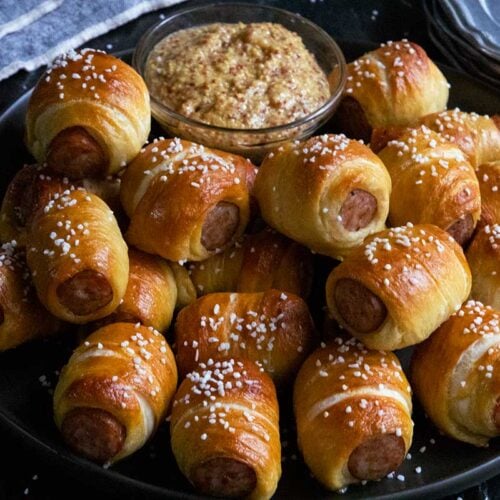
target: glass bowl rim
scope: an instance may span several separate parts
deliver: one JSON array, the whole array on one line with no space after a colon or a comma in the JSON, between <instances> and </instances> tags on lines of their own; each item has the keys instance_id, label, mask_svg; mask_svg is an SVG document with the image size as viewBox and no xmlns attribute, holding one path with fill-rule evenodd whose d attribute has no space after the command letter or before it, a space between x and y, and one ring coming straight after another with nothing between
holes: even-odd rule
<instances>
[{"instance_id":1,"label":"glass bowl rim","mask_svg":"<svg viewBox=\"0 0 500 500\"><path fill-rule=\"evenodd\" d=\"M214 125L193 119L177 112L165 105L150 93L151 102L160 110L167 113L173 118L190 126L223 133L256 135L280 132L300 127L323 116L335 106L344 89L347 73L346 61L342 51L334 39L323 29L302 15L277 7L246 2L215 2L208 4L181 8L176 10L159 22L154 24L146 30L139 40L133 52L132 59L132 67L144 78L142 69L149 55L150 51L144 56L142 54L151 37L163 27L178 18L196 11L202 11L209 8L247 7L275 12L297 20L307 25L323 38L331 47L337 58L340 75L338 83L335 88L331 90L331 95L322 105L311 113L292 122L265 128L233 128Z\"/></svg>"}]
</instances>

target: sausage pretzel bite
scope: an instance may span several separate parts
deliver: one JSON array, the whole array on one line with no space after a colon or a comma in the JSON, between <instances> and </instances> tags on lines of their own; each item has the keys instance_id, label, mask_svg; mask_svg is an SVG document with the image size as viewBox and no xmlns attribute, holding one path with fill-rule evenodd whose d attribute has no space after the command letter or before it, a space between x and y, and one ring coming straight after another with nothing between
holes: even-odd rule
<instances>
[{"instance_id":1,"label":"sausage pretzel bite","mask_svg":"<svg viewBox=\"0 0 500 500\"><path fill-rule=\"evenodd\" d=\"M392 225L397 226L410 222L434 224L449 232L462 246L469 240L480 217L481 205L479 184L473 168L467 160L463 152L454 144L446 141L443 137L424 126L418 128L407 130L400 138L389 142L379 155L390 173L393 186L390 203L389 219Z\"/></svg>"},{"instance_id":2,"label":"sausage pretzel bite","mask_svg":"<svg viewBox=\"0 0 500 500\"><path fill-rule=\"evenodd\" d=\"M480 224L500 224L500 161L495 161L480 165L476 171L479 183L481 196L481 215Z\"/></svg>"},{"instance_id":3,"label":"sausage pretzel bite","mask_svg":"<svg viewBox=\"0 0 500 500\"><path fill-rule=\"evenodd\" d=\"M348 74L345 91L345 95L338 108L334 118L340 130L350 137L369 141L373 127L404 126L414 123L419 117L445 109L448 100L449 86L444 76L419 45L405 40L384 43L377 49L366 54L347 65Z\"/></svg>"},{"instance_id":4,"label":"sausage pretzel bite","mask_svg":"<svg viewBox=\"0 0 500 500\"><path fill-rule=\"evenodd\" d=\"M279 412L275 388L270 378L255 365L247 360L228 359L204 362L184 379L175 397L170 427L172 448L179 468L198 491L206 495L226 497L242 497L258 500L271 498L276 489L281 473L281 452L279 430Z\"/></svg>"},{"instance_id":5,"label":"sausage pretzel bite","mask_svg":"<svg viewBox=\"0 0 500 500\"><path fill-rule=\"evenodd\" d=\"M258 292L267 290L272 288L296 294L304 298L308 296L311 289L313 268L312 255L306 248L269 228L266 228L258 233L250 235L246 235L232 247L202 262L192 263L189 267L190 276L199 295L216 292Z\"/></svg>"},{"instance_id":6,"label":"sausage pretzel bite","mask_svg":"<svg viewBox=\"0 0 500 500\"><path fill-rule=\"evenodd\" d=\"M27 231L36 213L45 207L56 194L60 195L71 187L83 187L88 191L98 195L104 201L115 211L120 212L121 208L119 201L119 192L120 178L108 176L102 179L83 179L76 181L71 181L66 177L58 175L41 165L24 165L15 175L9 184L2 202L0 213L0 240L5 242L15 239L19 246L25 246Z\"/></svg>"},{"instance_id":7,"label":"sausage pretzel bite","mask_svg":"<svg viewBox=\"0 0 500 500\"><path fill-rule=\"evenodd\" d=\"M435 331L431 337L417 347L414 352L411 365L411 381L416 394L426 412L439 429L454 438L478 446L486 446L489 439L500 435L500 313L478 302L470 300Z\"/></svg>"},{"instance_id":8,"label":"sausage pretzel bite","mask_svg":"<svg viewBox=\"0 0 500 500\"><path fill-rule=\"evenodd\" d=\"M34 216L38 210L43 209L54 196L68 189L71 185L67 178L52 175L41 165L24 165L15 175L7 187L0 213L0 240L6 242L14 239L19 246L25 246L27 230Z\"/></svg>"},{"instance_id":9,"label":"sausage pretzel bite","mask_svg":"<svg viewBox=\"0 0 500 500\"><path fill-rule=\"evenodd\" d=\"M71 187L59 195L54 196L48 204L35 215L27 236L27 260L40 301L55 316L68 322L80 324L105 317L117 308L125 293L129 274L129 264L127 248L112 212L106 204L98 197L81 189Z\"/></svg>"},{"instance_id":10,"label":"sausage pretzel bite","mask_svg":"<svg viewBox=\"0 0 500 500\"><path fill-rule=\"evenodd\" d=\"M405 226L389 229L372 236L331 272L326 285L326 298L329 311L340 324L368 347L373 349L394 350L418 343L424 340L466 300L471 290L471 273L461 248L447 233L433 225L414 225L410 223Z\"/></svg>"},{"instance_id":11,"label":"sausage pretzel bite","mask_svg":"<svg viewBox=\"0 0 500 500\"><path fill-rule=\"evenodd\" d=\"M466 255L472 274L472 284L471 297L500 311L500 224L483 226L477 231L472 242L467 251Z\"/></svg>"},{"instance_id":12,"label":"sausage pretzel bite","mask_svg":"<svg viewBox=\"0 0 500 500\"><path fill-rule=\"evenodd\" d=\"M169 264L175 279L177 291L176 307L180 309L195 301L197 296L195 287L190 277L187 269L181 265L175 262L169 262Z\"/></svg>"},{"instance_id":13,"label":"sausage pretzel bite","mask_svg":"<svg viewBox=\"0 0 500 500\"><path fill-rule=\"evenodd\" d=\"M126 292L120 304L115 311L98 322L99 325L120 322L140 323L145 326L150 326L161 332L166 331L170 325L173 317L175 307L180 303L184 305L179 289L183 284L178 285L177 274L172 268L178 264L168 262L157 256L152 255L130 248L129 253L129 277ZM191 283L189 303L196 299L196 294Z\"/></svg>"},{"instance_id":14,"label":"sausage pretzel bite","mask_svg":"<svg viewBox=\"0 0 500 500\"><path fill-rule=\"evenodd\" d=\"M353 339L346 341L338 336L326 346L318 349L309 356L300 370L294 386L294 407L297 426L298 443L306 463L316 478L328 488L334 490L359 481L380 479L397 468L402 463L411 444L413 431L411 389L395 354L366 349L364 345Z\"/></svg>"},{"instance_id":15,"label":"sausage pretzel bite","mask_svg":"<svg viewBox=\"0 0 500 500\"><path fill-rule=\"evenodd\" d=\"M480 115L474 112L468 113L456 108L424 116L410 126L417 128L423 125L442 136L448 142L453 143L461 149L470 164L475 168L484 163L500 159L500 131L498 127L498 121L485 115ZM376 153L385 147L389 141L399 138L405 131L405 127L387 127L373 130L370 146Z\"/></svg>"},{"instance_id":16,"label":"sausage pretzel bite","mask_svg":"<svg viewBox=\"0 0 500 500\"><path fill-rule=\"evenodd\" d=\"M26 145L38 162L47 162L51 169L71 178L100 177L115 173L137 155L141 147L146 141L150 130L151 116L148 90L140 75L130 66L118 59L101 51L87 48L77 52L71 51L57 58L37 83L29 102L26 118Z\"/></svg>"},{"instance_id":17,"label":"sausage pretzel bite","mask_svg":"<svg viewBox=\"0 0 500 500\"><path fill-rule=\"evenodd\" d=\"M202 297L180 311L175 324L176 358L180 374L184 375L195 368L199 362L206 362L212 358L245 358L256 362L268 372L275 382L286 382L298 369L302 361L313 346L314 338L314 326L307 305L300 297L274 290L258 293L214 293Z\"/></svg>"},{"instance_id":18,"label":"sausage pretzel bite","mask_svg":"<svg viewBox=\"0 0 500 500\"><path fill-rule=\"evenodd\" d=\"M391 183L388 173L383 164L370 149L357 141L350 140L343 135L329 135L325 134L300 143L289 144L268 155L259 169L255 184L255 192L264 220L275 229L315 251L336 258L341 258L361 243L366 236L384 228L389 206Z\"/></svg>"},{"instance_id":19,"label":"sausage pretzel bite","mask_svg":"<svg viewBox=\"0 0 500 500\"><path fill-rule=\"evenodd\" d=\"M76 350L62 371L54 395L54 413L55 421L66 443L77 453L99 463L113 463L133 453L142 447L165 417L177 385L177 372L174 358L169 346L161 334L153 329L129 323L115 323L97 330Z\"/></svg>"},{"instance_id":20,"label":"sausage pretzel bite","mask_svg":"<svg viewBox=\"0 0 500 500\"><path fill-rule=\"evenodd\" d=\"M128 242L146 252L156 254L173 261L194 260L204 260L213 253L230 245L243 233L249 219L250 201L250 191L256 168L248 161L241 157L177 139L155 140L144 149L128 167L122 179L121 198L125 211L131 220L126 236Z\"/></svg>"},{"instance_id":21,"label":"sausage pretzel bite","mask_svg":"<svg viewBox=\"0 0 500 500\"><path fill-rule=\"evenodd\" d=\"M99 322L103 324L121 322L140 323L146 326L151 326L161 332L165 331L171 323L177 298L177 288L174 276L168 262L156 256L150 255L131 248L129 252L129 276L126 291L118 307L108 316Z\"/></svg>"},{"instance_id":22,"label":"sausage pretzel bite","mask_svg":"<svg viewBox=\"0 0 500 500\"><path fill-rule=\"evenodd\" d=\"M60 328L60 322L43 307L38 300L32 284L30 272L26 264L24 249L20 248L15 240L2 244L0 248L0 351L4 351L18 346L33 339L44 337L58 332Z\"/></svg>"}]
</instances>

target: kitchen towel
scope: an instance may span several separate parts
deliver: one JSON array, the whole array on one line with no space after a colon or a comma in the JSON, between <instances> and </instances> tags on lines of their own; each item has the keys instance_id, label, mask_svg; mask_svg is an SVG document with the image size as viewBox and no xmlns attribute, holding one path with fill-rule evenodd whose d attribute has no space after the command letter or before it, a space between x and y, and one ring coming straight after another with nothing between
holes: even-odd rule
<instances>
[{"instance_id":1,"label":"kitchen towel","mask_svg":"<svg viewBox=\"0 0 500 500\"><path fill-rule=\"evenodd\" d=\"M49 63L59 54L83 44L89 40L109 31L148 12L180 3L180 0L36 0L0 0L0 81L22 69L30 71Z\"/></svg>"}]
</instances>

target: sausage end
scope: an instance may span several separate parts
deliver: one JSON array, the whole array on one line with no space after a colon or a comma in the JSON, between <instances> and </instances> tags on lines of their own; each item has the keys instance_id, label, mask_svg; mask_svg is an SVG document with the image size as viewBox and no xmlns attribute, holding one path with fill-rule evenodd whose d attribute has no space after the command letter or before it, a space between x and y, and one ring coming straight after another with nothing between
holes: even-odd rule
<instances>
[{"instance_id":1,"label":"sausage end","mask_svg":"<svg viewBox=\"0 0 500 500\"><path fill-rule=\"evenodd\" d=\"M226 246L233 238L238 228L239 222L239 209L235 204L222 201L209 211L205 218L202 228L201 242L208 251L212 251Z\"/></svg>"},{"instance_id":2,"label":"sausage end","mask_svg":"<svg viewBox=\"0 0 500 500\"><path fill-rule=\"evenodd\" d=\"M468 242L472 235L474 230L474 222L472 217L469 213L467 215L451 224L446 231L462 246Z\"/></svg>"},{"instance_id":3,"label":"sausage end","mask_svg":"<svg viewBox=\"0 0 500 500\"><path fill-rule=\"evenodd\" d=\"M62 435L67 444L77 453L99 463L103 463L112 459L122 448L125 441L126 433L125 427L110 413L102 409L81 407L71 410L65 417L62 423L61 430Z\"/></svg>"},{"instance_id":4,"label":"sausage end","mask_svg":"<svg viewBox=\"0 0 500 500\"><path fill-rule=\"evenodd\" d=\"M80 179L86 177L92 177L101 176L105 174L108 162L108 158L100 144L82 127L75 126L62 130L50 143L47 156L47 163L49 168L55 171L74 179Z\"/></svg>"},{"instance_id":5,"label":"sausage end","mask_svg":"<svg viewBox=\"0 0 500 500\"><path fill-rule=\"evenodd\" d=\"M403 438L394 434L383 434L371 437L356 447L351 454L348 461L348 468L350 473L356 478L360 480L375 480L380 479L398 468L405 458L405 444Z\"/></svg>"},{"instance_id":6,"label":"sausage end","mask_svg":"<svg viewBox=\"0 0 500 500\"><path fill-rule=\"evenodd\" d=\"M105 276L98 272L93 270L84 270L79 272L58 286L56 293L61 304L74 314L78 316L83 316L91 314L105 306L113 299L113 289Z\"/></svg>"},{"instance_id":7,"label":"sausage end","mask_svg":"<svg viewBox=\"0 0 500 500\"><path fill-rule=\"evenodd\" d=\"M217 457L208 460L197 466L192 473L191 478L196 489L205 494L214 496L234 498L248 496L255 489L257 481L256 473L254 469L248 465L238 460L224 457Z\"/></svg>"},{"instance_id":8,"label":"sausage end","mask_svg":"<svg viewBox=\"0 0 500 500\"><path fill-rule=\"evenodd\" d=\"M355 189L350 192L341 207L340 214L343 226L349 231L354 232L366 227L373 219L377 211L377 199L370 193L366 191L358 189Z\"/></svg>"},{"instance_id":9,"label":"sausage end","mask_svg":"<svg viewBox=\"0 0 500 500\"><path fill-rule=\"evenodd\" d=\"M384 321L387 315L387 309L381 299L362 284L356 280L343 278L336 283L334 291L334 298L337 310L347 325L357 332L362 333L369 333L378 329Z\"/></svg>"}]
</instances>

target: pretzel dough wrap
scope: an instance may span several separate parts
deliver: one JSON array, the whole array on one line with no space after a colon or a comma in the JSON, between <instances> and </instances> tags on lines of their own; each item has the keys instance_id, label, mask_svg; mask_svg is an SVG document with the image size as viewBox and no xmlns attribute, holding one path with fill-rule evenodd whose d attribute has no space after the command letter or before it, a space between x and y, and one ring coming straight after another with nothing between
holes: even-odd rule
<instances>
[{"instance_id":1,"label":"pretzel dough wrap","mask_svg":"<svg viewBox=\"0 0 500 500\"><path fill-rule=\"evenodd\" d=\"M354 339L346 341L338 337L327 345L312 353L301 368L294 385L294 407L297 426L298 442L306 463L317 479L330 489L339 489L349 484L367 480L377 480L397 469L404 459L411 445L413 432L411 389L395 354L369 350Z\"/></svg>"},{"instance_id":2,"label":"pretzel dough wrap","mask_svg":"<svg viewBox=\"0 0 500 500\"><path fill-rule=\"evenodd\" d=\"M134 69L122 61L101 51L86 48L79 51L72 50L58 57L37 83L29 102L26 118L26 145L39 163L48 162L50 168L71 178L102 177L116 172L136 156L148 137L151 121L149 94L144 81Z\"/></svg>"},{"instance_id":3,"label":"pretzel dough wrap","mask_svg":"<svg viewBox=\"0 0 500 500\"><path fill-rule=\"evenodd\" d=\"M250 191L256 169L250 162L241 157L177 139L165 139L155 141L144 149L128 167L122 179L121 198L125 210L131 221L125 237L129 243L146 252L156 254L173 261L204 260L213 253L230 245L242 234L249 220L250 200Z\"/></svg>"},{"instance_id":4,"label":"pretzel dough wrap","mask_svg":"<svg viewBox=\"0 0 500 500\"><path fill-rule=\"evenodd\" d=\"M341 325L371 349L395 350L423 341L467 299L471 289L471 273L461 248L447 233L433 225L414 225L410 223L405 226L389 229L372 236L331 272L326 285L326 298L329 311Z\"/></svg>"},{"instance_id":5,"label":"pretzel dough wrap","mask_svg":"<svg viewBox=\"0 0 500 500\"><path fill-rule=\"evenodd\" d=\"M259 364L278 383L283 384L290 380L297 371L301 363L314 344L315 337L314 326L306 303L298 296L273 289L258 293L217 293L205 295L180 311L175 324L176 358L181 376L195 369L198 363L207 361L212 358L242 358L249 359Z\"/></svg>"},{"instance_id":6,"label":"pretzel dough wrap","mask_svg":"<svg viewBox=\"0 0 500 500\"><path fill-rule=\"evenodd\" d=\"M211 360L187 376L180 386L175 398L170 426L172 449L179 468L197 490L206 495L228 497L242 497L258 500L270 499L276 489L281 473L281 450L278 421L279 417L278 403L275 389L270 378L253 363L247 360L228 359L224 361Z\"/></svg>"},{"instance_id":7,"label":"pretzel dough wrap","mask_svg":"<svg viewBox=\"0 0 500 500\"><path fill-rule=\"evenodd\" d=\"M347 65L348 74L344 98L341 102L334 118L342 131L350 137L370 141L371 130L377 127L400 126L410 125L424 115L444 110L448 101L449 85L446 79L438 68L427 55L421 46L405 40L384 43L378 48L366 54Z\"/></svg>"},{"instance_id":8,"label":"pretzel dough wrap","mask_svg":"<svg viewBox=\"0 0 500 500\"><path fill-rule=\"evenodd\" d=\"M56 333L60 330L60 322L43 307L38 300L31 280L31 276L26 264L24 249L20 248L15 240L1 245L0 250L0 351L4 351L18 346L33 339L40 338Z\"/></svg>"},{"instance_id":9,"label":"pretzel dough wrap","mask_svg":"<svg viewBox=\"0 0 500 500\"><path fill-rule=\"evenodd\" d=\"M312 255L306 248L271 229L267 228L258 233L250 235L246 235L232 247L219 254L215 255L204 261L190 264L189 269L191 279L199 295L216 292L258 292L267 290L272 288L296 294L306 299L311 289L313 269Z\"/></svg>"},{"instance_id":10,"label":"pretzel dough wrap","mask_svg":"<svg viewBox=\"0 0 500 500\"><path fill-rule=\"evenodd\" d=\"M75 452L97 462L113 463L133 453L143 446L166 416L177 385L177 372L173 354L162 335L154 329L128 323L116 323L97 330L76 350L62 371L54 395L54 419L64 439Z\"/></svg>"},{"instance_id":11,"label":"pretzel dough wrap","mask_svg":"<svg viewBox=\"0 0 500 500\"><path fill-rule=\"evenodd\" d=\"M361 243L365 237L384 228L389 208L391 185L390 177L383 164L370 149L357 141L350 140L343 135L330 135L324 134L298 144L294 143L280 148L265 158L258 172L255 184L255 192L264 220L275 229L316 252L340 259Z\"/></svg>"},{"instance_id":12,"label":"pretzel dough wrap","mask_svg":"<svg viewBox=\"0 0 500 500\"><path fill-rule=\"evenodd\" d=\"M500 435L500 313L478 302L470 300L434 332L432 336L414 350L411 366L411 379L416 394L429 417L443 432L456 439L479 446L486 446L489 439Z\"/></svg>"},{"instance_id":13,"label":"pretzel dough wrap","mask_svg":"<svg viewBox=\"0 0 500 500\"><path fill-rule=\"evenodd\" d=\"M398 139L389 142L379 155L390 173L393 187L389 215L391 225L398 226L409 222L434 224L448 231L462 246L469 240L479 219L481 208L480 189L474 170L460 149L426 127L422 126L417 129L408 130Z\"/></svg>"},{"instance_id":14,"label":"pretzel dough wrap","mask_svg":"<svg viewBox=\"0 0 500 500\"><path fill-rule=\"evenodd\" d=\"M52 199L43 210L38 211L30 227L27 238L27 259L39 299L56 317L72 323L82 324L105 317L117 308L125 293L129 274L129 263L127 248L112 212L100 198L81 189L70 188Z\"/></svg>"},{"instance_id":15,"label":"pretzel dough wrap","mask_svg":"<svg viewBox=\"0 0 500 500\"><path fill-rule=\"evenodd\" d=\"M476 233L467 251L466 255L472 274L472 283L471 298L477 300L500 311L500 224L481 226Z\"/></svg>"}]
</instances>

